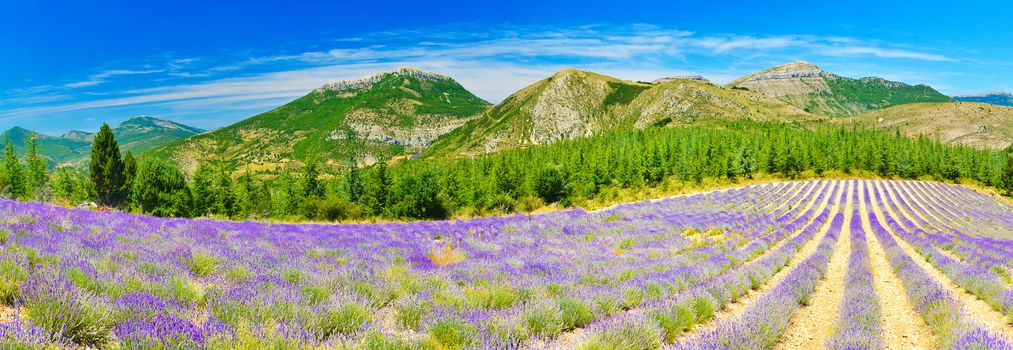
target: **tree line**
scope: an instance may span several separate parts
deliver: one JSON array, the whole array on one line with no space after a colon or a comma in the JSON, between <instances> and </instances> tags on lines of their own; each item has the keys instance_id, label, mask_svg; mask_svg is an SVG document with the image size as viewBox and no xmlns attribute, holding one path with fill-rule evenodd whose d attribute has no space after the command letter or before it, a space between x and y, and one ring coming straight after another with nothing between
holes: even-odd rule
<instances>
[{"instance_id":1,"label":"tree line","mask_svg":"<svg viewBox=\"0 0 1013 350\"><path fill-rule=\"evenodd\" d=\"M1005 150L986 150L943 144L925 137L909 138L893 132L827 125L805 128L794 125L743 121L712 127L655 128L624 131L467 158L422 157L391 164L384 160L364 168L350 166L340 174L327 174L314 159L297 169L287 168L272 172L241 171L239 177L221 164L201 162L189 177L173 163L151 158L136 159L130 152L122 154L110 128L105 124L96 136L87 169L61 167L50 173L33 137L29 140L23 160L17 157L8 139L0 181L6 197L71 203L94 200L103 206L160 216L334 221L345 219L381 218L404 219L441 219L457 214L472 215L524 211L555 203L564 206L607 195L619 189L641 189L669 183L699 183L707 179L735 181L767 173L786 178L824 176L827 172L873 174L887 178L958 180L970 179L1013 195L1013 146Z\"/></svg>"}]
</instances>

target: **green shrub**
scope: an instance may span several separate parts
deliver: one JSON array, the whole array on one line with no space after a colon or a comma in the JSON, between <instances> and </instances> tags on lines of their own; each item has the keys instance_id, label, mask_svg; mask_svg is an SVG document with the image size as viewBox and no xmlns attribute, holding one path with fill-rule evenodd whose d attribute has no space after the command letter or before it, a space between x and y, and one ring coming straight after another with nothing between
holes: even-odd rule
<instances>
[{"instance_id":1,"label":"green shrub","mask_svg":"<svg viewBox=\"0 0 1013 350\"><path fill-rule=\"evenodd\" d=\"M575 349L584 350L647 350L660 349L662 346L662 330L652 322L647 320L632 320L605 330L597 334L593 335L578 345Z\"/></svg>"},{"instance_id":2,"label":"green shrub","mask_svg":"<svg viewBox=\"0 0 1013 350\"><path fill-rule=\"evenodd\" d=\"M562 323L565 329L571 329L583 326L591 321L594 317L594 313L589 305L584 301L574 298L564 298L566 299L561 299L557 302L560 312L561 323Z\"/></svg>"},{"instance_id":3,"label":"green shrub","mask_svg":"<svg viewBox=\"0 0 1013 350\"><path fill-rule=\"evenodd\" d=\"M103 348L114 339L111 318L104 309L96 305L90 305L78 300L58 300L49 298L28 301L24 308L25 315L37 326L46 330L62 336L79 345L96 348Z\"/></svg>"},{"instance_id":4,"label":"green shrub","mask_svg":"<svg viewBox=\"0 0 1013 350\"><path fill-rule=\"evenodd\" d=\"M11 261L0 261L0 303L9 305L15 302L20 296L21 283L27 279L28 274L26 269L22 266Z\"/></svg>"},{"instance_id":5,"label":"green shrub","mask_svg":"<svg viewBox=\"0 0 1013 350\"><path fill-rule=\"evenodd\" d=\"M428 316L432 307L431 303L419 300L410 300L399 303L395 308L395 320L397 325L403 329L417 330L420 328L423 318Z\"/></svg>"},{"instance_id":6,"label":"green shrub","mask_svg":"<svg viewBox=\"0 0 1013 350\"><path fill-rule=\"evenodd\" d=\"M363 338L361 343L361 347L366 350L410 350L421 349L422 345L404 340L394 336L390 336L374 330L366 334Z\"/></svg>"},{"instance_id":7,"label":"green shrub","mask_svg":"<svg viewBox=\"0 0 1013 350\"><path fill-rule=\"evenodd\" d=\"M335 308L326 309L319 317L318 323L321 339L325 339L335 334L351 334L360 330L371 320L370 311L365 307L355 303L346 303Z\"/></svg>"},{"instance_id":8,"label":"green shrub","mask_svg":"<svg viewBox=\"0 0 1013 350\"><path fill-rule=\"evenodd\" d=\"M523 315L524 323L526 328L531 334L536 336L553 338L563 330L564 324L557 305L551 304L542 304L537 306L531 307L526 310Z\"/></svg>"},{"instance_id":9,"label":"green shrub","mask_svg":"<svg viewBox=\"0 0 1013 350\"><path fill-rule=\"evenodd\" d=\"M451 318L445 318L437 321L428 328L428 334L441 346L446 349L457 350L475 344L477 340L476 335L477 331L474 326L459 320Z\"/></svg>"},{"instance_id":10,"label":"green shrub","mask_svg":"<svg viewBox=\"0 0 1013 350\"><path fill-rule=\"evenodd\" d=\"M195 277L205 277L214 274L223 262L221 259L209 253L197 252L183 258L183 262Z\"/></svg>"}]
</instances>

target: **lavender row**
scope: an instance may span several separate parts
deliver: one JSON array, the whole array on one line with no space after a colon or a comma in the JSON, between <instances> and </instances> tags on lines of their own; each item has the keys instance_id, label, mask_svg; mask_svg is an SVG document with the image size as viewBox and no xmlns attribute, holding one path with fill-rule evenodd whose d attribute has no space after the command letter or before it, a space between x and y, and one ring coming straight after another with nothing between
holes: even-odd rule
<instances>
[{"instance_id":1,"label":"lavender row","mask_svg":"<svg viewBox=\"0 0 1013 350\"><path fill-rule=\"evenodd\" d=\"M998 239L981 235L968 235L953 227L938 220L933 224L916 217L922 227L931 228L935 230L942 248L956 246L963 248L957 252L963 252L968 260L980 262L980 265L1006 266L1013 260L1013 241L1006 239ZM907 199L901 197L902 204L909 213L915 208L928 215L933 214L913 198ZM971 222L961 226L966 229L972 229L977 226ZM914 189L909 189L913 193L918 194ZM905 182L899 186L907 187ZM929 219L937 216L929 215Z\"/></svg>"},{"instance_id":2,"label":"lavender row","mask_svg":"<svg viewBox=\"0 0 1013 350\"><path fill-rule=\"evenodd\" d=\"M914 262L911 257L904 253L893 237L883 226L874 213L868 213L868 219L871 224L872 230L886 251L888 260L900 278L907 294L918 312L935 335L941 348L948 349L1012 349L1013 345L1001 335L992 333L975 323L962 313L960 304L952 295Z\"/></svg>"},{"instance_id":3,"label":"lavender row","mask_svg":"<svg viewBox=\"0 0 1013 350\"><path fill-rule=\"evenodd\" d=\"M838 311L838 317L835 328L831 336L826 341L826 349L881 349L885 348L882 337L882 324L880 304L873 287L874 283L865 231L861 223L859 212L856 207L852 214L850 229L851 254L849 257L842 301Z\"/></svg>"},{"instance_id":4,"label":"lavender row","mask_svg":"<svg viewBox=\"0 0 1013 350\"><path fill-rule=\"evenodd\" d=\"M986 267L960 262L938 251L928 237L933 237L917 227L914 231L905 230L890 217L886 216L886 227L912 246L916 251L930 263L946 275L953 281L972 294L983 300L996 310L1004 314L1013 321L1010 311L1013 310L1013 289L1008 288L1002 277Z\"/></svg>"},{"instance_id":5,"label":"lavender row","mask_svg":"<svg viewBox=\"0 0 1013 350\"><path fill-rule=\"evenodd\" d=\"M712 330L680 340L669 349L770 349L776 344L791 318L800 306L807 304L816 284L824 275L835 244L842 227L844 217L839 212L832 220L830 230L819 243L817 251L794 269L779 283L760 298L738 318L722 321Z\"/></svg>"},{"instance_id":6,"label":"lavender row","mask_svg":"<svg viewBox=\"0 0 1013 350\"><path fill-rule=\"evenodd\" d=\"M727 305L736 301L748 291L757 289L778 272L792 259L805 243L813 238L824 225L829 216L828 211L822 211L811 221L804 217L795 220L778 232L793 232L801 225L805 224L798 233L775 251L771 252L759 259L688 290L669 299L645 305L641 313L647 317L642 321L658 329L655 340L659 343L672 343L685 331L712 318L717 310L724 309ZM621 347L617 342L624 338L616 336L629 326L630 315L623 315L591 325L581 344L603 344L609 347ZM759 241L753 243L759 251L773 246L778 241ZM823 200L822 194L816 201Z\"/></svg>"},{"instance_id":7,"label":"lavender row","mask_svg":"<svg viewBox=\"0 0 1013 350\"><path fill-rule=\"evenodd\" d=\"M756 257L751 240L774 236L786 224L759 208L778 202L802 203L816 183L796 183L743 189L632 205L594 214L575 210L544 215L477 219L467 221L369 225L281 225L162 219L76 211L15 202L0 203L5 229L3 262L14 269L10 304L20 310L22 317L3 328L39 342L83 344L100 348L111 343L196 348L276 343L335 346L339 344L440 344L447 347L483 344L510 344L539 332L540 300L557 300L567 324L576 325L595 317L685 288L675 274L687 271L710 274ZM737 227L749 228L746 233L718 230L698 244L679 235L686 228ZM719 242L747 248L733 250L732 264L708 259L729 251ZM763 200L751 197L760 192L770 195ZM802 215L801 205L789 211ZM46 334L41 338L28 336L32 332Z\"/></svg>"}]
</instances>

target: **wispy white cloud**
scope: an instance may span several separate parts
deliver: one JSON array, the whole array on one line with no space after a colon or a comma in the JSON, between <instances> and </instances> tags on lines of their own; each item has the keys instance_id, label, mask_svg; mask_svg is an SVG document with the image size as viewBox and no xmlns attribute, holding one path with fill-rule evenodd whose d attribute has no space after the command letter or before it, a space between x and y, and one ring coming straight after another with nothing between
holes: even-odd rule
<instances>
[{"instance_id":1,"label":"wispy white cloud","mask_svg":"<svg viewBox=\"0 0 1013 350\"><path fill-rule=\"evenodd\" d=\"M414 30L380 32L349 38L334 38L310 46L331 47L270 55L242 54L228 60L199 57L164 57L161 63L146 62L140 69L108 69L71 83L46 85L6 92L5 103L0 103L0 120L14 120L31 116L71 115L83 111L142 106L157 110L163 109L185 117L188 112L204 111L201 121L206 119L207 111L255 109L299 96L320 85L336 80L361 77L376 72L410 65L452 76L477 95L495 103L517 90L567 66L589 69L631 80L647 80L670 75L701 74L721 84L756 67L759 62L773 62L812 57L867 57L888 60L909 60L929 62L952 62L956 59L935 52L846 37L803 35L758 36L710 35L646 25L616 26L589 25L571 28L538 27L424 31ZM117 79L133 82L116 86L140 86L121 90L98 86ZM153 75L139 84L137 75ZM36 99L13 100L14 97L32 97ZM690 65L693 61L710 63Z\"/></svg>"},{"instance_id":2,"label":"wispy white cloud","mask_svg":"<svg viewBox=\"0 0 1013 350\"><path fill-rule=\"evenodd\" d=\"M115 69L117 70L108 70L95 74L89 76L87 80L70 83L63 85L64 87L73 89L77 88L90 87L99 85L108 82L110 78L118 76L131 75L141 75L159 73L164 72L164 69L144 70Z\"/></svg>"},{"instance_id":3,"label":"wispy white cloud","mask_svg":"<svg viewBox=\"0 0 1013 350\"><path fill-rule=\"evenodd\" d=\"M945 62L953 62L958 60L953 58L941 55L906 50L896 49L889 49L874 47L852 46L846 46L844 47L826 47L818 50L819 53L832 56L873 56L885 58L900 58L926 61Z\"/></svg>"}]
</instances>

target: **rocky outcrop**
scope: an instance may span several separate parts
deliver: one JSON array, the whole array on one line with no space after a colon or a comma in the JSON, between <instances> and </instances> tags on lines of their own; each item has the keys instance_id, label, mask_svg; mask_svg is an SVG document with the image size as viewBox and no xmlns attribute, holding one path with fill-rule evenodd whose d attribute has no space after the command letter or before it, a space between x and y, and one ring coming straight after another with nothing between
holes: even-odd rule
<instances>
[{"instance_id":1,"label":"rocky outcrop","mask_svg":"<svg viewBox=\"0 0 1013 350\"><path fill-rule=\"evenodd\" d=\"M400 77L407 77L422 80L432 81L437 80L453 80L447 76L410 67L403 67L394 71L377 73L363 78L347 80L341 80L326 84L315 89L314 92L324 92L328 91L339 92L343 92L367 88L380 81L391 76Z\"/></svg>"},{"instance_id":2,"label":"rocky outcrop","mask_svg":"<svg viewBox=\"0 0 1013 350\"><path fill-rule=\"evenodd\" d=\"M743 88L773 97L814 94L829 92L830 88L825 80L825 72L815 65L807 62L799 61L776 67L738 79L729 84L731 87Z\"/></svg>"},{"instance_id":3,"label":"rocky outcrop","mask_svg":"<svg viewBox=\"0 0 1013 350\"><path fill-rule=\"evenodd\" d=\"M711 81L702 76L698 75L689 75L685 76L680 76L664 77L656 79L651 82L653 84L660 84L676 80L686 80L703 82L713 84Z\"/></svg>"}]
</instances>

